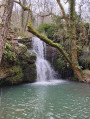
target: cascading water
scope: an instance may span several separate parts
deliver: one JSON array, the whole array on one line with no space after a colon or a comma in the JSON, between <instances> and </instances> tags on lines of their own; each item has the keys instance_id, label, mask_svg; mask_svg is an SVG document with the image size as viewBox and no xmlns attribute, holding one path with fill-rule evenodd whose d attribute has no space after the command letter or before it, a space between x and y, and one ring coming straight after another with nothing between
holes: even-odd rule
<instances>
[{"instance_id":1,"label":"cascading water","mask_svg":"<svg viewBox=\"0 0 90 119\"><path fill-rule=\"evenodd\" d=\"M38 81L42 82L40 81L45 81L49 80L54 79L54 71L52 67L50 66L49 62L45 59L44 54L45 56L45 47L46 47L45 43L38 38L34 37L32 38L33 50L36 54L37 56L36 64L37 72L37 81L40 82Z\"/></svg>"}]
</instances>

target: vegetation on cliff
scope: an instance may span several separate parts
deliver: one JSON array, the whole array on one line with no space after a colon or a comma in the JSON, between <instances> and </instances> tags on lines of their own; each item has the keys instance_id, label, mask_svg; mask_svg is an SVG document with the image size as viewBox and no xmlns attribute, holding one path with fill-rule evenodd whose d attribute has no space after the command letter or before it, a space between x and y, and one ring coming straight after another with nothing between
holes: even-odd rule
<instances>
[{"instance_id":1,"label":"vegetation on cliff","mask_svg":"<svg viewBox=\"0 0 90 119\"><path fill-rule=\"evenodd\" d=\"M2 64L0 66L0 86L5 85L12 85L24 83L29 82L34 82L36 79L36 67L35 63L36 59L36 55L33 53L30 52L32 51L28 51L26 46L22 44L19 44L13 48L9 42L6 42L4 51L2 59Z\"/></svg>"}]
</instances>

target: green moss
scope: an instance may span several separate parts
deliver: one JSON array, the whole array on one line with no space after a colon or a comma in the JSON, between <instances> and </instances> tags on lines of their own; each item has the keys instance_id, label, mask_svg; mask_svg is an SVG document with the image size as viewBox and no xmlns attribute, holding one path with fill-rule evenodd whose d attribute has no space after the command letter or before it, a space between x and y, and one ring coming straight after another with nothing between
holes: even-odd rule
<instances>
[{"instance_id":1,"label":"green moss","mask_svg":"<svg viewBox=\"0 0 90 119\"><path fill-rule=\"evenodd\" d=\"M31 55L36 57L36 55L33 51L32 53L33 54Z\"/></svg>"},{"instance_id":2,"label":"green moss","mask_svg":"<svg viewBox=\"0 0 90 119\"><path fill-rule=\"evenodd\" d=\"M24 76L24 82L35 82L36 80L36 67L35 63L36 59L36 54L34 53L29 53L31 52L27 50L27 52L23 53L25 54L20 55L19 59L20 61L20 65L22 69Z\"/></svg>"},{"instance_id":3,"label":"green moss","mask_svg":"<svg viewBox=\"0 0 90 119\"><path fill-rule=\"evenodd\" d=\"M26 67L23 71L24 72L25 80L23 81L28 82L35 82L36 80L37 73L36 72L36 67L35 63L33 64L31 64Z\"/></svg>"},{"instance_id":4,"label":"green moss","mask_svg":"<svg viewBox=\"0 0 90 119\"><path fill-rule=\"evenodd\" d=\"M17 3L25 10L29 10L30 12L30 7L28 7L24 6L21 2L15 1Z\"/></svg>"},{"instance_id":5,"label":"green moss","mask_svg":"<svg viewBox=\"0 0 90 119\"><path fill-rule=\"evenodd\" d=\"M23 79L24 75L23 75L21 67L19 65L11 66L7 64L5 64L1 67L0 68L0 80L1 78L0 82L0 86L3 85L9 85L14 84L18 84L23 82Z\"/></svg>"},{"instance_id":6,"label":"green moss","mask_svg":"<svg viewBox=\"0 0 90 119\"><path fill-rule=\"evenodd\" d=\"M3 59L8 61L11 62L16 62L17 60L17 59L14 53L13 52L4 50L3 57Z\"/></svg>"},{"instance_id":7,"label":"green moss","mask_svg":"<svg viewBox=\"0 0 90 119\"><path fill-rule=\"evenodd\" d=\"M27 50L27 46L22 44L22 46L21 44L18 48L18 54L24 54Z\"/></svg>"},{"instance_id":8,"label":"green moss","mask_svg":"<svg viewBox=\"0 0 90 119\"><path fill-rule=\"evenodd\" d=\"M57 29L55 25L56 24L50 23L43 23L45 24L41 24L37 29L37 31L41 32L40 33L44 32L48 38L49 38L53 39L58 30Z\"/></svg>"},{"instance_id":9,"label":"green moss","mask_svg":"<svg viewBox=\"0 0 90 119\"><path fill-rule=\"evenodd\" d=\"M3 60L8 61L8 63L16 62L17 60L17 58L15 54L12 49L12 47L10 43L6 42L5 47L3 54Z\"/></svg>"},{"instance_id":10,"label":"green moss","mask_svg":"<svg viewBox=\"0 0 90 119\"><path fill-rule=\"evenodd\" d=\"M79 57L79 63L83 68L84 69L90 69L90 57L88 53L84 53L80 56Z\"/></svg>"},{"instance_id":11,"label":"green moss","mask_svg":"<svg viewBox=\"0 0 90 119\"><path fill-rule=\"evenodd\" d=\"M31 41L30 39L33 37L21 36L23 38L19 39L19 42L27 46L27 48L31 48L31 44L32 46Z\"/></svg>"},{"instance_id":12,"label":"green moss","mask_svg":"<svg viewBox=\"0 0 90 119\"><path fill-rule=\"evenodd\" d=\"M27 6L22 5L22 8L25 10L30 10L30 7L25 7Z\"/></svg>"},{"instance_id":13,"label":"green moss","mask_svg":"<svg viewBox=\"0 0 90 119\"><path fill-rule=\"evenodd\" d=\"M7 78L7 81L12 84L18 84L22 82L23 82L23 76L24 76L22 72L22 70L20 66L15 66L11 68L10 67L11 75L11 76Z\"/></svg>"},{"instance_id":14,"label":"green moss","mask_svg":"<svg viewBox=\"0 0 90 119\"><path fill-rule=\"evenodd\" d=\"M60 58L58 60L57 58L56 64L56 68L57 70L61 70L61 71L65 70L65 66L66 67L64 62L66 62Z\"/></svg>"},{"instance_id":15,"label":"green moss","mask_svg":"<svg viewBox=\"0 0 90 119\"><path fill-rule=\"evenodd\" d=\"M54 62L53 65L55 69L56 70L57 70L62 78L68 78L73 77L73 72L71 68L70 69L70 64L68 63L67 62L62 55L58 52L57 57Z\"/></svg>"},{"instance_id":16,"label":"green moss","mask_svg":"<svg viewBox=\"0 0 90 119\"><path fill-rule=\"evenodd\" d=\"M12 48L12 47L10 43L8 42L5 43L5 48L6 50L10 50L11 52Z\"/></svg>"},{"instance_id":17,"label":"green moss","mask_svg":"<svg viewBox=\"0 0 90 119\"><path fill-rule=\"evenodd\" d=\"M26 36L22 36L22 39L30 39L30 37Z\"/></svg>"},{"instance_id":18,"label":"green moss","mask_svg":"<svg viewBox=\"0 0 90 119\"><path fill-rule=\"evenodd\" d=\"M90 25L90 23L86 22L83 22L84 25Z\"/></svg>"},{"instance_id":19,"label":"green moss","mask_svg":"<svg viewBox=\"0 0 90 119\"><path fill-rule=\"evenodd\" d=\"M88 57L88 61L90 64L90 57Z\"/></svg>"}]
</instances>

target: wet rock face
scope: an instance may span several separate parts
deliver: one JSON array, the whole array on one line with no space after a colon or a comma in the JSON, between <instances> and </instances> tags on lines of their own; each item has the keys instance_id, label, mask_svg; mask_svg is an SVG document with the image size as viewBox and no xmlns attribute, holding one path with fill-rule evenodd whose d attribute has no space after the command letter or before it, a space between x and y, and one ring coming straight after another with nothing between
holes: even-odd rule
<instances>
[{"instance_id":1,"label":"wet rock face","mask_svg":"<svg viewBox=\"0 0 90 119\"><path fill-rule=\"evenodd\" d=\"M47 45L46 47L45 56L48 61L50 61L50 63L54 65L54 64L56 61L57 54L57 50L56 49L52 47Z\"/></svg>"},{"instance_id":2,"label":"wet rock face","mask_svg":"<svg viewBox=\"0 0 90 119\"><path fill-rule=\"evenodd\" d=\"M30 82L31 83L36 81L36 65L35 64L31 64L29 65L27 64L26 66L23 66L22 70L23 69L23 72L24 72L24 78L26 79L24 80L25 82ZM27 67L26 67L27 66Z\"/></svg>"},{"instance_id":3,"label":"wet rock face","mask_svg":"<svg viewBox=\"0 0 90 119\"><path fill-rule=\"evenodd\" d=\"M60 52L59 52L54 48L50 46L47 45L46 47L45 56L48 61L49 61L56 71L58 71L58 77L64 78L68 78L73 76L73 73L72 69L68 66L68 64L62 56Z\"/></svg>"}]
</instances>

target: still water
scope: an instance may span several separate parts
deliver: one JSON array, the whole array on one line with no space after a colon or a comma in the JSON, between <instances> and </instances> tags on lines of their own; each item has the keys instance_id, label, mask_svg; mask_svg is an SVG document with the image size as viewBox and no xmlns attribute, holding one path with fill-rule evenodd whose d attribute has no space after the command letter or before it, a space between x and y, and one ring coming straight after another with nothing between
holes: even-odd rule
<instances>
[{"instance_id":1,"label":"still water","mask_svg":"<svg viewBox=\"0 0 90 119\"><path fill-rule=\"evenodd\" d=\"M0 105L0 119L4 119L5 116L5 119L90 119L90 85L66 81L59 80L61 81L42 82L40 83L26 84L19 86L15 86L11 88L10 87L2 88L2 97Z\"/></svg>"}]
</instances>

